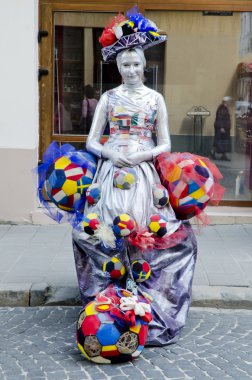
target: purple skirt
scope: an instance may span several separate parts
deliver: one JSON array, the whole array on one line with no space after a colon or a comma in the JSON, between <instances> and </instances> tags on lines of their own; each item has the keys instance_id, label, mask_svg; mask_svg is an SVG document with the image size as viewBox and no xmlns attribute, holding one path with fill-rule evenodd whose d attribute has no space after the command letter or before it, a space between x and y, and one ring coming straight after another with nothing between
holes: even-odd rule
<instances>
[{"instance_id":1,"label":"purple skirt","mask_svg":"<svg viewBox=\"0 0 252 380\"><path fill-rule=\"evenodd\" d=\"M114 284L121 288L126 288L133 277L131 266L132 262L136 260L143 260L147 261L151 268L151 274L148 280L138 283L137 291L141 294L146 293L152 298L152 311L153 319L149 326L149 332L147 341L147 345L162 346L176 341L181 330L185 324L191 300L192 283L197 253L197 243L189 222L183 222L188 234L185 239L172 248L160 250L154 250L150 252L141 252L136 248L129 244L120 252L105 253L100 248L99 244L93 246L87 241L79 239L78 234L73 233L73 245L78 281L83 307L95 298L96 294L103 290L110 284ZM103 270L103 263L115 255L126 267L126 274L122 280L111 280Z\"/></svg>"}]
</instances>

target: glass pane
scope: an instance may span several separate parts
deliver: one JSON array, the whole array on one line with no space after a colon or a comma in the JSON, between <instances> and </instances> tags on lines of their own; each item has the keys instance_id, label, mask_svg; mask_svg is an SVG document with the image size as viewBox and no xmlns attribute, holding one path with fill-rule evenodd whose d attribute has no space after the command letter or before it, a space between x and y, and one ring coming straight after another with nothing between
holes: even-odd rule
<instances>
[{"instance_id":1,"label":"glass pane","mask_svg":"<svg viewBox=\"0 0 252 380\"><path fill-rule=\"evenodd\" d=\"M167 11L147 11L146 16L156 22L159 27L167 33L168 37L165 61L165 68L163 89L169 112L169 120L173 151L187 151L211 158L219 168L223 176L222 185L226 187L225 200L252 200L252 32L252 14L248 12L243 13L235 12L224 15L218 14L206 16L203 12ZM231 97L231 101L223 104L223 97Z\"/></svg>"},{"instance_id":2,"label":"glass pane","mask_svg":"<svg viewBox=\"0 0 252 380\"><path fill-rule=\"evenodd\" d=\"M99 42L99 38L104 27L113 14L89 12L56 12L54 19L54 30L55 34L54 45L54 125L53 130L55 134L88 135L96 105L102 93L121 84L121 78L115 62L109 63L102 62L101 50L101 46ZM163 93L164 68L165 44L161 44L149 50L146 54L148 64L145 73L145 84L154 89ZM108 124L105 130L105 135L109 133L109 127Z\"/></svg>"},{"instance_id":3,"label":"glass pane","mask_svg":"<svg viewBox=\"0 0 252 380\"><path fill-rule=\"evenodd\" d=\"M54 18L54 111L53 130L54 134L67 135L87 135L89 131L95 109L101 94L100 67L101 56L100 49L94 37L97 33L100 34L104 24L109 16L106 14L79 12L56 12Z\"/></svg>"}]
</instances>

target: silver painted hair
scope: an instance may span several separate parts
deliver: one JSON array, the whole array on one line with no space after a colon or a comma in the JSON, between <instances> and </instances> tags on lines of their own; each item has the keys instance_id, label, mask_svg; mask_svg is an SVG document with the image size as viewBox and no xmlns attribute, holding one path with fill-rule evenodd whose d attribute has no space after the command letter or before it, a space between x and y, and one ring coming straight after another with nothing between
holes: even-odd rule
<instances>
[{"instance_id":1,"label":"silver painted hair","mask_svg":"<svg viewBox=\"0 0 252 380\"><path fill-rule=\"evenodd\" d=\"M126 50L124 50L117 54L116 58L117 66L120 73L120 71L121 63L123 54L127 52L133 51L138 54L139 57L141 58L144 68L146 67L146 61L143 49L138 47L134 47L136 48L130 48Z\"/></svg>"}]
</instances>

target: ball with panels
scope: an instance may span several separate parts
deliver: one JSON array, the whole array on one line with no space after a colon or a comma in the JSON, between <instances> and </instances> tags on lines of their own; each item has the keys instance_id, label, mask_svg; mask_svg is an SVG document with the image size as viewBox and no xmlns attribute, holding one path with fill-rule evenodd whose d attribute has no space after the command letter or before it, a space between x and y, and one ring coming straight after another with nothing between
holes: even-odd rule
<instances>
[{"instance_id":1,"label":"ball with panels","mask_svg":"<svg viewBox=\"0 0 252 380\"><path fill-rule=\"evenodd\" d=\"M135 260L131 265L132 274L135 281L138 282L142 282L147 281L151 274L151 270L150 266L147 261L143 260Z\"/></svg>"},{"instance_id":2,"label":"ball with panels","mask_svg":"<svg viewBox=\"0 0 252 380\"><path fill-rule=\"evenodd\" d=\"M148 322L138 316L135 316L135 324L129 326L125 313L120 310L120 298L133 295L129 292L121 289L112 288L97 296L95 300L88 303L79 316L77 323L77 330L76 335L78 347L85 358L93 362L101 364L107 364L125 362L137 358L141 353L144 347L147 338L148 330ZM147 300L143 298L142 301L147 303Z\"/></svg>"},{"instance_id":3,"label":"ball with panels","mask_svg":"<svg viewBox=\"0 0 252 380\"><path fill-rule=\"evenodd\" d=\"M89 235L94 235L95 231L100 223L98 215L95 213L89 213L86 215L84 215L80 224L85 233L86 233Z\"/></svg>"},{"instance_id":4,"label":"ball with panels","mask_svg":"<svg viewBox=\"0 0 252 380\"><path fill-rule=\"evenodd\" d=\"M171 192L171 203L173 206L177 216L181 219L189 219L194 216L197 215L203 211L213 194L214 188L214 179L212 174L204 162L200 159L192 160L188 159L180 162L177 166L181 169L181 173L178 179L178 175L177 173L170 184Z\"/></svg>"},{"instance_id":5,"label":"ball with panels","mask_svg":"<svg viewBox=\"0 0 252 380\"><path fill-rule=\"evenodd\" d=\"M134 186L138 179L137 173L135 169L127 167L126 167L116 171L114 175L114 186L123 190L127 190Z\"/></svg>"},{"instance_id":6,"label":"ball with panels","mask_svg":"<svg viewBox=\"0 0 252 380\"><path fill-rule=\"evenodd\" d=\"M151 215L148 226L150 232L151 232L156 236L162 238L167 232L167 225L168 221L163 215L159 214L153 214L155 215Z\"/></svg>"},{"instance_id":7,"label":"ball with panels","mask_svg":"<svg viewBox=\"0 0 252 380\"><path fill-rule=\"evenodd\" d=\"M204 210L214 193L215 180L213 175L204 160L204 158L188 153L174 153L161 156L157 159L156 166L159 173L162 184L166 187L169 193L170 203L178 218L184 220L189 219L200 214Z\"/></svg>"},{"instance_id":8,"label":"ball with panels","mask_svg":"<svg viewBox=\"0 0 252 380\"><path fill-rule=\"evenodd\" d=\"M49 167L47 171L44 186L47 195L52 202L59 208L66 211L71 212L77 209L80 209L84 206L86 190L91 184L95 171L94 166L87 163L87 167L83 167L74 161L71 157L61 156L54 161Z\"/></svg>"},{"instance_id":9,"label":"ball with panels","mask_svg":"<svg viewBox=\"0 0 252 380\"><path fill-rule=\"evenodd\" d=\"M158 208L163 208L167 205L169 201L169 197L167 189L162 185L160 184L156 184L152 186L153 200L154 206L156 206Z\"/></svg>"},{"instance_id":10,"label":"ball with panels","mask_svg":"<svg viewBox=\"0 0 252 380\"><path fill-rule=\"evenodd\" d=\"M91 205L92 205L96 204L99 200L101 196L101 185L97 183L92 183L88 188L86 192L86 196L87 202Z\"/></svg>"},{"instance_id":11,"label":"ball with panels","mask_svg":"<svg viewBox=\"0 0 252 380\"><path fill-rule=\"evenodd\" d=\"M114 219L113 222L113 230L116 235L122 237L126 237L130 235L136 228L136 223L134 219L128 214L124 213L125 214L121 214Z\"/></svg>"},{"instance_id":12,"label":"ball with panels","mask_svg":"<svg viewBox=\"0 0 252 380\"><path fill-rule=\"evenodd\" d=\"M112 257L109 261L105 261L103 264L103 271L106 272L109 277L114 280L118 280L123 278L126 272L126 271L125 267L117 257Z\"/></svg>"}]
</instances>

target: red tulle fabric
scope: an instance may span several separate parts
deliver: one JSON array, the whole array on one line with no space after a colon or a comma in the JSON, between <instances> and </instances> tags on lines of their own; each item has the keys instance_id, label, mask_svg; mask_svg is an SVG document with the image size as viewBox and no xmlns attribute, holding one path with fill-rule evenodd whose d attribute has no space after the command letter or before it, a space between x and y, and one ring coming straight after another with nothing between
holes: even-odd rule
<instances>
[{"instance_id":1,"label":"red tulle fabric","mask_svg":"<svg viewBox=\"0 0 252 380\"><path fill-rule=\"evenodd\" d=\"M134 246L142 251L149 250L153 250L154 248L155 241L153 233L149 232L148 228L146 227L137 227L137 228L133 233L128 236L127 240Z\"/></svg>"},{"instance_id":2,"label":"red tulle fabric","mask_svg":"<svg viewBox=\"0 0 252 380\"><path fill-rule=\"evenodd\" d=\"M178 218L184 220L196 216L199 221L204 224L208 224L209 220L207 215L203 211L209 202L214 205L218 205L224 194L225 188L219 184L222 176L216 165L211 162L208 158L186 152L184 153L171 153L167 152L159 155L155 160L155 166L159 174L161 182L169 192L170 202ZM181 189L184 186L193 182L201 188L204 184L205 180L200 173L194 170L195 165L202 165L201 161L204 163L212 175L213 179L213 183L207 193L208 200L203 203L193 201L186 204L178 204L178 199L187 197L187 188L181 191L181 195L174 194L178 189L178 183L180 182ZM178 166L181 162L188 160L193 161L193 164L186 165L182 168ZM176 174L181 171L178 181L173 180Z\"/></svg>"},{"instance_id":3,"label":"red tulle fabric","mask_svg":"<svg viewBox=\"0 0 252 380\"><path fill-rule=\"evenodd\" d=\"M181 227L176 231L172 234L167 236L165 234L162 238L156 237L155 238L155 249L159 249L158 250L171 248L182 242L186 237L187 235L187 227L183 225L181 225Z\"/></svg>"},{"instance_id":4,"label":"red tulle fabric","mask_svg":"<svg viewBox=\"0 0 252 380\"><path fill-rule=\"evenodd\" d=\"M111 45L115 42L117 41L117 39L113 30L113 27L117 25L123 21L127 19L125 17L123 14L119 13L117 16L113 17L113 18L103 31L101 36L99 37L99 41L103 47L105 47Z\"/></svg>"},{"instance_id":5,"label":"red tulle fabric","mask_svg":"<svg viewBox=\"0 0 252 380\"><path fill-rule=\"evenodd\" d=\"M172 234L167 236L166 235L161 238L154 235L153 233L149 232L148 228L138 227L136 231L132 234L128 236L127 240L134 246L143 251L150 251L154 249L158 249L158 250L171 248L171 247L175 246L180 243L186 238L187 234L187 226L182 225L179 229Z\"/></svg>"}]
</instances>

